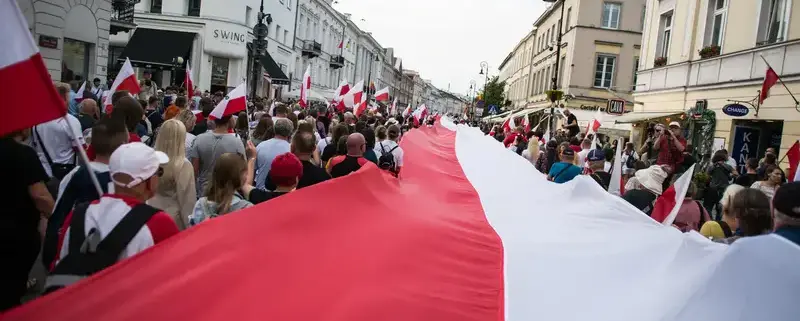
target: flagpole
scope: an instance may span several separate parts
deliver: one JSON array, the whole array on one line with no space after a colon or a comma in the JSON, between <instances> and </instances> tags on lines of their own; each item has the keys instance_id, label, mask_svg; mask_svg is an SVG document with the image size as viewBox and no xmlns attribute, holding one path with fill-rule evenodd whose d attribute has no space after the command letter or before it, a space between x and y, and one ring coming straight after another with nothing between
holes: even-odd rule
<instances>
[{"instance_id":1,"label":"flagpole","mask_svg":"<svg viewBox=\"0 0 800 321\"><path fill-rule=\"evenodd\" d=\"M789 89L787 85L783 82L782 78L775 72L776 75L779 81L782 85L787 91L794 101L795 102L795 106L800 106L800 102L792 93ZM774 72L774 70L762 54L758 54L768 67L769 69L773 69Z\"/></svg>"},{"instance_id":2,"label":"flagpole","mask_svg":"<svg viewBox=\"0 0 800 321\"><path fill-rule=\"evenodd\" d=\"M77 151L75 152L79 153L81 159L84 163L88 170L89 175L92 182L98 194L98 196L102 196L104 194L97 177L94 171L90 165L90 161L82 145L78 139L76 135L71 135ZM75 133L77 130L70 122L67 115L63 115L63 119L69 128L70 132Z\"/></svg>"}]
</instances>

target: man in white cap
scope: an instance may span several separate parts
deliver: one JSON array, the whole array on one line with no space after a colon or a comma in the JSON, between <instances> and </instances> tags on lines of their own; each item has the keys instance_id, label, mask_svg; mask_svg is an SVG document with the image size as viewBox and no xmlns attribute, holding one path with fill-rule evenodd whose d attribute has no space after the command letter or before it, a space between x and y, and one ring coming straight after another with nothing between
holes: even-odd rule
<instances>
[{"instance_id":1,"label":"man in white cap","mask_svg":"<svg viewBox=\"0 0 800 321\"><path fill-rule=\"evenodd\" d=\"M56 262L47 283L47 289L63 287L75 282L75 278L58 276L87 276L114 264L116 260L130 257L178 233L179 229L169 214L145 204L155 193L159 176L163 174L163 170L160 166L169 162L167 155L139 142L120 145L111 155L108 164L111 179L115 186L115 193L104 195L98 200L89 204L78 205L67 217L61 230L59 249ZM105 262L99 267L97 257L111 257L113 260L99 260Z\"/></svg>"},{"instance_id":2,"label":"man in white cap","mask_svg":"<svg viewBox=\"0 0 800 321\"><path fill-rule=\"evenodd\" d=\"M682 137L682 132L680 123L674 121L669 124L669 129L665 130L661 130L657 129L657 133L658 137L654 145L654 149L658 151L656 163L658 165L668 165L673 171L678 168L683 161L683 151L685 150L687 142L685 138Z\"/></svg>"}]
</instances>

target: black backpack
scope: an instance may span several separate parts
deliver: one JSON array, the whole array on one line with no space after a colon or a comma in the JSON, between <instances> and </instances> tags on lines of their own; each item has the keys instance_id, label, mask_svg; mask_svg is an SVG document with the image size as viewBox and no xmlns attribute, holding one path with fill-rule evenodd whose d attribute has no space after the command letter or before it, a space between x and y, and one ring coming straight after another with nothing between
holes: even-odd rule
<instances>
[{"instance_id":1,"label":"black backpack","mask_svg":"<svg viewBox=\"0 0 800 321\"><path fill-rule=\"evenodd\" d=\"M69 252L55 267L46 280L45 293L49 293L77 282L110 266L117 262L122 252L141 229L159 209L144 204L134 206L111 231L103 240L96 229L89 230L88 236L85 232L85 216L89 203L77 206L73 212L69 232Z\"/></svg>"},{"instance_id":2,"label":"black backpack","mask_svg":"<svg viewBox=\"0 0 800 321\"><path fill-rule=\"evenodd\" d=\"M629 169L635 169L637 160L635 156L636 156L635 150L631 153L626 160L625 167Z\"/></svg>"},{"instance_id":3,"label":"black backpack","mask_svg":"<svg viewBox=\"0 0 800 321\"><path fill-rule=\"evenodd\" d=\"M378 164L379 168L390 171L396 170L396 165L394 157L395 156L391 153L400 146L398 145L387 152L384 148L383 144L379 143L381 147L382 154L378 160Z\"/></svg>"},{"instance_id":4,"label":"black backpack","mask_svg":"<svg viewBox=\"0 0 800 321\"><path fill-rule=\"evenodd\" d=\"M730 183L730 179L731 171L724 166L719 164L714 164L709 174L710 174L709 187L717 191L721 192L725 190Z\"/></svg>"}]
</instances>

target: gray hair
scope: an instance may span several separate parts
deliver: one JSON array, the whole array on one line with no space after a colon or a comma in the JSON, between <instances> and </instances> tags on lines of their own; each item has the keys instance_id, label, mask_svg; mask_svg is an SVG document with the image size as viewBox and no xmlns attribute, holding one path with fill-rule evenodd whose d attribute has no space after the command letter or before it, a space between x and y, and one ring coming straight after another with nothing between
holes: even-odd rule
<instances>
[{"instance_id":1,"label":"gray hair","mask_svg":"<svg viewBox=\"0 0 800 321\"><path fill-rule=\"evenodd\" d=\"M292 121L286 118L280 118L275 121L274 126L275 136L290 137L294 129Z\"/></svg>"},{"instance_id":2,"label":"gray hair","mask_svg":"<svg viewBox=\"0 0 800 321\"><path fill-rule=\"evenodd\" d=\"M347 112L344 114L344 118L345 120L350 119L354 119L355 117L353 113L351 112Z\"/></svg>"}]
</instances>

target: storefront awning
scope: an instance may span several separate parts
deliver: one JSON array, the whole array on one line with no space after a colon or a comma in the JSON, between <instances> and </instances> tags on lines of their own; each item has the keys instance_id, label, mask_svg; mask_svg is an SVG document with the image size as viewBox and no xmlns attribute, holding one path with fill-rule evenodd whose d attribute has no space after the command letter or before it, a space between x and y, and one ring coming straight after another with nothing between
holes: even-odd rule
<instances>
[{"instance_id":1,"label":"storefront awning","mask_svg":"<svg viewBox=\"0 0 800 321\"><path fill-rule=\"evenodd\" d=\"M628 123L633 123L664 117L682 114L684 111L672 111L670 112L633 112L620 116L616 117L615 122L619 124Z\"/></svg>"},{"instance_id":2,"label":"storefront awning","mask_svg":"<svg viewBox=\"0 0 800 321\"><path fill-rule=\"evenodd\" d=\"M119 58L123 62L126 58L130 59L132 65L137 67L166 69L173 67L173 58L180 57L187 59L196 34L169 30L163 30L143 28L139 27L133 33L125 48Z\"/></svg>"},{"instance_id":3,"label":"storefront awning","mask_svg":"<svg viewBox=\"0 0 800 321\"><path fill-rule=\"evenodd\" d=\"M272 80L272 84L277 85L284 85L290 83L289 79L270 55L269 53L265 53L265 55L261 57L260 62L265 71Z\"/></svg>"}]
</instances>

